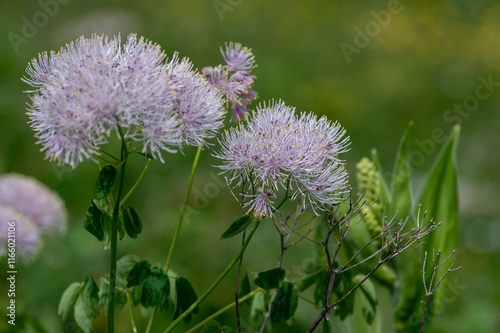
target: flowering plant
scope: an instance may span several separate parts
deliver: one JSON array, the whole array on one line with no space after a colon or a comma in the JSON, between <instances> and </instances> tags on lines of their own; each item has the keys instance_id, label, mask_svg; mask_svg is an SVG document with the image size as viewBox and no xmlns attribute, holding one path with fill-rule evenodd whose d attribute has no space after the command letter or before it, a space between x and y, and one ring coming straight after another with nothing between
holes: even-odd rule
<instances>
[{"instance_id":1,"label":"flowering plant","mask_svg":"<svg viewBox=\"0 0 500 333\"><path fill-rule=\"evenodd\" d=\"M358 195L354 194L342 156L348 149L349 139L341 125L310 113L298 113L282 101L264 102L250 109L258 94L253 89L257 77L250 72L256 67L253 51L237 43L228 43L221 51L225 64L197 71L187 57L181 60L176 52L169 60L158 45L130 34L122 47L119 37L93 36L89 39L82 38L56 52L44 53L30 63L24 81L31 85L30 123L49 160L75 168L85 157L97 161L100 170L96 183L96 195L85 214L84 227L110 250L110 271L95 280L90 274L84 281L71 284L62 295L58 311L67 326L90 333L93 319L99 316L102 308L108 319L108 332L115 332L115 310L129 304L131 330L138 332L133 308L140 305L148 319L145 331L150 332L159 313L171 313L173 319L163 332L172 332L182 321L189 323L204 301L236 265L237 269L234 299L230 304L186 330L192 332L203 327L203 332L260 331L292 324L300 299L312 303L317 313L308 324L307 333L320 327L329 332L332 326L358 332L381 332L381 316L375 286L388 288L397 300L394 321L397 330L423 331L442 299L439 286L453 269L453 264L439 280L436 276L437 268L455 252L458 226L455 154L459 131L455 129L429 176L425 187L417 201L412 200L407 132L402 138L394 170L387 184L376 154L358 164ZM240 250L210 287L199 297L188 278L177 275L172 268L174 249L178 241L199 159L203 148L220 161L218 167L242 212L222 235L222 239L242 236ZM133 255L117 258L118 237L137 238L147 225L127 201L139 185L153 159L165 162L165 154L181 150L186 146L198 147L185 198L164 265L152 264ZM277 267L252 274L243 273L243 256L258 227L265 223L273 223L280 241ZM285 266L285 251L300 243L309 243L315 254L298 275ZM134 153L147 158L143 173L126 193L125 185L127 159ZM230 105L233 120L241 122L218 137L219 149L209 142L224 125L225 107ZM234 329L213 319L233 307L235 311ZM109 151L112 132L121 143L117 154ZM431 263L425 260L434 249L440 250ZM250 310L242 308L247 300L251 301ZM448 256L440 260L441 248ZM419 279L424 288L414 288ZM421 248L423 260L415 255ZM415 325L415 313L421 320Z\"/></svg>"}]
</instances>

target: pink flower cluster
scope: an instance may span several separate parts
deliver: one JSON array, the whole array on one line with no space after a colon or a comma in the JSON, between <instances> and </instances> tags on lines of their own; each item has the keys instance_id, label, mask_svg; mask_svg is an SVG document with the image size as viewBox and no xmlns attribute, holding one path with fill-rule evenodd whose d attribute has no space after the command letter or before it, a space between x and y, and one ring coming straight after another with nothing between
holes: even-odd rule
<instances>
[{"instance_id":1,"label":"pink flower cluster","mask_svg":"<svg viewBox=\"0 0 500 333\"><path fill-rule=\"evenodd\" d=\"M180 62L176 53L168 63L165 54L159 46L130 34L126 43L122 47L118 36L112 39L102 36L94 36L89 39L81 38L56 52L42 53L28 65L25 81L33 87L28 115L32 126L49 159L74 167L85 158L92 158L99 153L99 146L106 143L111 130L123 129L126 137L136 141L142 147L142 151L162 160L161 151L170 151L184 144L200 146L205 139L212 137L221 126L225 113L223 96L217 88L212 86L204 76L196 72L187 57Z\"/></svg>"},{"instance_id":2,"label":"pink flower cluster","mask_svg":"<svg viewBox=\"0 0 500 333\"><path fill-rule=\"evenodd\" d=\"M345 170L343 161L338 158L339 154L345 152L350 140L345 137L345 131L339 124L330 122L324 117L318 119L316 115L303 113L296 116L294 108L288 107L282 102L272 102L259 107L246 122L226 132L221 142L222 149L216 156L225 163L220 167L230 175L230 182L238 185L244 182L251 182L256 190L253 200L248 203L249 209L257 217L273 215L274 208L272 199L276 197L280 188L292 193L291 199L301 198L314 209L326 209L330 206L339 202L348 188L348 175Z\"/></svg>"}]
</instances>

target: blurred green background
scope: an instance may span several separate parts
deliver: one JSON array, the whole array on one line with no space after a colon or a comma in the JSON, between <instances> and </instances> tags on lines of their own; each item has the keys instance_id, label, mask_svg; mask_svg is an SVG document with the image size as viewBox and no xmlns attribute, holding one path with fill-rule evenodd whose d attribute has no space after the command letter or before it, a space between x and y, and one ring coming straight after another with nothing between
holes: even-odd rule
<instances>
[{"instance_id":1,"label":"blurred green background","mask_svg":"<svg viewBox=\"0 0 500 333\"><path fill-rule=\"evenodd\" d=\"M461 212L461 228L457 262L464 268L453 274L449 298L430 332L500 332L500 239L499 202L500 84L490 87L489 96L461 115L448 110L473 100L482 77L500 83L500 4L494 0L419 1L403 0L379 30L372 30L363 45L355 40L357 31L375 27L375 13L385 10L395 1L297 1L228 0L186 1L97 1L59 0L57 9L32 34L23 37L23 25L38 17L47 1L0 1L0 173L17 172L35 177L59 193L65 201L69 212L69 227L66 236L45 238L45 246L34 263L18 269L17 311L32 314L51 332L63 332L63 326L56 312L59 297L70 282L83 280L88 274L99 276L108 273L108 254L96 240L82 228L82 219L94 190L94 183L98 170L96 164L86 160L74 170L49 163L36 145L25 114L28 86L20 81L28 62L40 52L57 49L84 34L99 33L126 35L133 32L160 44L169 55L174 51L190 58L198 68L223 62L218 48L227 41L240 42L253 49L258 66L256 87L261 101L280 99L302 111L312 111L338 121L345 127L352 142L350 151L344 155L353 181L356 162L377 146L385 169L391 169L398 141L408 122L414 120L412 147L415 152L413 163L416 185L430 166L441 144L431 141L433 130L441 129L448 133L457 121L463 127L458 153ZM219 236L239 214L238 206L224 188L213 164L217 163L206 150L202 156L195 183L188 223L184 224L172 268L192 281L198 293L203 292L238 251L239 240L219 241ZM183 154L167 155L165 165L154 161L144 181L130 201L143 218L144 232L135 241L125 239L119 243L119 256L133 252L152 262L164 262L186 187L195 150L187 147ZM248 249L245 261L248 271L259 271L275 267L278 257L278 236L270 224L261 228ZM234 273L204 302L195 322L232 300ZM282 330L301 332L312 322L314 309L302 303L294 328ZM145 161L134 156L129 169L130 181L139 175ZM118 311L118 332L130 332L127 311ZM286 265L300 267L309 248L304 246L302 256L288 258ZM6 282L2 277L0 301L1 308L7 305ZM347 59L340 48L342 42L358 48ZM105 332L105 318L103 314L94 323L97 332ZM159 331L169 319L159 317L154 332ZM13 34L26 39L12 44ZM139 329L144 330L145 320L140 320ZM226 319L231 324L232 312Z\"/></svg>"}]
</instances>

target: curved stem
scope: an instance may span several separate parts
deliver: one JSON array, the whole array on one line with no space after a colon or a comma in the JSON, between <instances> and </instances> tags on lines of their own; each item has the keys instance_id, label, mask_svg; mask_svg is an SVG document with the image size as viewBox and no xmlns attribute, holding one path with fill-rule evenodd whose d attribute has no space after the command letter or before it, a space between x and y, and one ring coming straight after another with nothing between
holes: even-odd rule
<instances>
[{"instance_id":1,"label":"curved stem","mask_svg":"<svg viewBox=\"0 0 500 333\"><path fill-rule=\"evenodd\" d=\"M241 333L241 322L239 304L238 300L239 298L239 292L240 280L241 270L243 259L243 255L241 255L239 261L237 271L236 281L235 292L235 307L237 323L237 329L238 333ZM244 230L242 234L242 246L244 246L245 242L246 230Z\"/></svg>"},{"instance_id":2,"label":"curved stem","mask_svg":"<svg viewBox=\"0 0 500 333\"><path fill-rule=\"evenodd\" d=\"M132 300L131 302L130 292L128 292L126 293L127 297L127 303L128 301L130 315L132 328L133 329L133 333L138 333L135 323L134 317L132 309Z\"/></svg>"},{"instance_id":3,"label":"curved stem","mask_svg":"<svg viewBox=\"0 0 500 333\"><path fill-rule=\"evenodd\" d=\"M239 260L252 238L257 228L260 224L260 220L257 220L255 223L253 228L249 234L247 239L237 255L216 280L203 295L202 295L183 313L162 333L167 333L172 331L180 322L196 308L197 308L200 303L208 297L208 296L219 284Z\"/></svg>"},{"instance_id":4,"label":"curved stem","mask_svg":"<svg viewBox=\"0 0 500 333\"><path fill-rule=\"evenodd\" d=\"M183 204L177 225L172 242L170 248L165 266L165 272L169 273L168 272L171 262L173 253L180 231L190 195L194 178L201 153L201 148L199 146L194 160L190 177L187 192Z\"/></svg>"},{"instance_id":5,"label":"curved stem","mask_svg":"<svg viewBox=\"0 0 500 333\"><path fill-rule=\"evenodd\" d=\"M114 320L115 298L116 274L117 252L117 228L121 195L122 195L126 163L128 155L125 143L122 138L121 158L122 162L120 169L120 175L118 191L116 197L112 218L111 233L111 242L110 265L110 277L109 294L108 317L108 333L114 333Z\"/></svg>"},{"instance_id":6,"label":"curved stem","mask_svg":"<svg viewBox=\"0 0 500 333\"><path fill-rule=\"evenodd\" d=\"M234 302L233 302L206 318L202 321L185 332L186 333L190 333L194 332L202 327L206 324L219 316L225 312L231 309L237 305L235 304L239 304L251 298L261 291L265 290L261 288L257 288L257 289L242 297L238 299L238 303Z\"/></svg>"},{"instance_id":7,"label":"curved stem","mask_svg":"<svg viewBox=\"0 0 500 333\"><path fill-rule=\"evenodd\" d=\"M159 305L155 306L151 315L149 319L147 327L145 333L149 333L151 329L156 312L158 308L158 306Z\"/></svg>"},{"instance_id":8,"label":"curved stem","mask_svg":"<svg viewBox=\"0 0 500 333\"><path fill-rule=\"evenodd\" d=\"M152 161L152 159L148 159L148 161L141 174L134 185L133 186L120 202L120 208L135 190L138 186L139 184L142 180Z\"/></svg>"}]
</instances>

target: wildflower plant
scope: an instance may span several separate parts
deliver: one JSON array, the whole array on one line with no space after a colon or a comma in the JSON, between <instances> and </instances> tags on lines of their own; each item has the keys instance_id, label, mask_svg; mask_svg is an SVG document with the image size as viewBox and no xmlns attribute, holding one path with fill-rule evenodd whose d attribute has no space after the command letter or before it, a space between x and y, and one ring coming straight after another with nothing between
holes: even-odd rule
<instances>
[{"instance_id":1,"label":"wildflower plant","mask_svg":"<svg viewBox=\"0 0 500 333\"><path fill-rule=\"evenodd\" d=\"M238 43L230 43L220 50L225 63L198 72L188 58L180 59L177 52L168 58L158 45L131 34L122 46L120 37L93 36L79 39L55 52L41 54L28 65L25 82L32 86L28 113L31 125L48 159L74 168L85 159L96 161L99 167L95 195L84 217L84 228L110 249L110 271L95 279L90 275L82 282L74 282L63 293L57 310L65 322L74 322L83 332L91 332L93 318L99 316L101 307L108 318L108 332L115 332L115 310L129 304L131 331L138 332L132 308L139 305L149 310L146 331L151 333L157 313L169 312L173 319L163 332L171 332L183 321L188 324L197 313L201 305L236 265L237 269L234 298L230 304L190 328L187 333L202 328L204 332L260 331L291 323L301 298L314 305L318 312L308 325L307 333L321 326L325 331L344 326L357 327L359 332L379 332L381 319L375 285L386 287L400 300L394 316L399 329L410 329L410 311L420 311L423 300L422 329L427 314L439 300L438 284L433 284L437 269L444 262L437 260L431 273L424 273L423 293L407 287L423 274L410 275L413 267L429 268L424 259L396 260L421 248L428 252L434 246L449 248L456 245L456 205L456 172L453 149L446 148L432 174L419 202L431 206L430 216L450 222L435 222L411 199L407 136L402 141L390 189L386 184L376 154L358 164L359 195L353 193L342 155L349 149L350 139L340 124L311 113L299 113L282 101L264 102L249 110L258 93L253 90L256 76L251 73L256 66L252 51ZM220 237L225 240L241 235L241 248L215 281L199 296L187 278L177 275L171 268L199 159L203 148L218 159L218 168L242 213ZM149 225L127 201L139 185L153 160L164 162L187 145L197 147L187 191L164 265L153 264L132 254L117 259L118 236L136 238ZM262 223L274 224L280 244L276 267L258 272L244 273L244 253ZM286 267L284 259L287 249L306 242L315 254L298 275ZM127 161L131 154L141 155L147 160L143 172L127 192L124 186ZM218 136L218 148L210 142L222 128L226 109L230 105L233 120L241 122ZM219 314L235 308L235 330L214 320ZM446 197L439 190L435 174L449 174L445 185L451 189ZM12 217L18 212L0 211L0 224L10 219L32 219L29 214ZM107 151L113 134L122 143L118 152ZM27 248L36 250L34 234L26 238ZM448 145L456 147L457 130ZM444 225L446 236L434 234ZM251 303L250 309L243 306L248 299ZM423 244L428 237L433 245Z\"/></svg>"}]
</instances>

